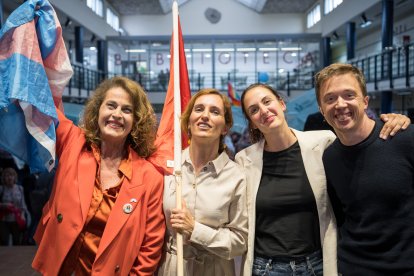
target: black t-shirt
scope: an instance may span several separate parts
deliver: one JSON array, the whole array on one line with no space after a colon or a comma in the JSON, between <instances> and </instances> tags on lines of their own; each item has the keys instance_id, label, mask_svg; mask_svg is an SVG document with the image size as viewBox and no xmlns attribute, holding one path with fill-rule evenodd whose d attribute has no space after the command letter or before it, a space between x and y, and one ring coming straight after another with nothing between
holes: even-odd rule
<instances>
[{"instance_id":1,"label":"black t-shirt","mask_svg":"<svg viewBox=\"0 0 414 276\"><path fill-rule=\"evenodd\" d=\"M263 156L263 167L262 176L256 199L256 218L255 251L256 255L272 257L297 257L307 255L321 248L319 222L315 198L306 174L298 142L297 142L287 149L279 152L270 152L264 151Z\"/></svg>"}]
</instances>

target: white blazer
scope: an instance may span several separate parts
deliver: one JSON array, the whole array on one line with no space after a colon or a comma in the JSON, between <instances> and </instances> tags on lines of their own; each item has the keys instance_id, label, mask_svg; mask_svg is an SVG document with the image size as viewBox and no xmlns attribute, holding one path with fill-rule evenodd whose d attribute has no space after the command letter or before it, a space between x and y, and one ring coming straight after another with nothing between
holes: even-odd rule
<instances>
[{"instance_id":1,"label":"white blazer","mask_svg":"<svg viewBox=\"0 0 414 276\"><path fill-rule=\"evenodd\" d=\"M318 213L323 256L323 265L324 275L333 276L338 275L337 268L337 232L336 223L331 204L327 194L326 179L322 158L323 152L337 137L330 131L325 130L304 132L291 129L297 138L299 143L306 173L315 197ZM243 266L242 275L251 275L254 256L254 244L256 215L256 198L262 173L263 163L263 159L264 139L239 152L236 156L236 162L243 166L246 170L247 184L247 203L249 223L248 238L248 249L246 254L243 259Z\"/></svg>"}]
</instances>

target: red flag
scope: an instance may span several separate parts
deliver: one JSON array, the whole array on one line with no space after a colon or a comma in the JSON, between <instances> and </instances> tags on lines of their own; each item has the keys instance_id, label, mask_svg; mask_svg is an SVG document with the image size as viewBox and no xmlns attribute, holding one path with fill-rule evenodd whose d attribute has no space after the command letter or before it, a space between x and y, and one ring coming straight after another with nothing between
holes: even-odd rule
<instances>
[{"instance_id":1,"label":"red flag","mask_svg":"<svg viewBox=\"0 0 414 276\"><path fill-rule=\"evenodd\" d=\"M230 98L232 105L237 106L241 106L241 102L238 98L230 82L228 82L228 97Z\"/></svg>"},{"instance_id":2,"label":"red flag","mask_svg":"<svg viewBox=\"0 0 414 276\"><path fill-rule=\"evenodd\" d=\"M170 63L170 72L169 83L161 119L160 122L155 143L157 150L149 159L153 164L167 173L172 173L172 166L167 167L167 160L174 160L174 80L173 51L173 39L171 39L170 54L171 54ZM181 105L181 113L185 108L190 100L191 94L190 88L183 41L180 22L178 22L179 48L179 66ZM182 148L185 149L188 145L188 138L187 133L182 133Z\"/></svg>"}]
</instances>

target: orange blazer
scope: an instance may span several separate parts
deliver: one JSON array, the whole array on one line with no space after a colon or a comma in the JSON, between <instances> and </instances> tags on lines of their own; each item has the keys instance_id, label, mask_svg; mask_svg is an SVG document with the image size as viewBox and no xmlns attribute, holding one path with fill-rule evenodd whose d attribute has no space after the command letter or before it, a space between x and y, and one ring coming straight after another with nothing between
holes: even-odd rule
<instances>
[{"instance_id":1,"label":"orange blazer","mask_svg":"<svg viewBox=\"0 0 414 276\"><path fill-rule=\"evenodd\" d=\"M164 218L162 208L163 184L163 175L151 164L132 150L132 180L124 179L118 197L109 217L103 233L92 269L92 275L153 275L157 267L161 254L165 230ZM44 207L42 217L34 237L39 246L32 264L33 268L45 275L58 275L61 266L71 247L83 228L91 202L95 180L97 165L96 161L91 151L87 149L83 131L74 124L58 111L60 124L57 129L57 141L56 152L59 158L58 165L51 197ZM124 205L130 203L133 207L130 213L124 211Z\"/></svg>"}]
</instances>

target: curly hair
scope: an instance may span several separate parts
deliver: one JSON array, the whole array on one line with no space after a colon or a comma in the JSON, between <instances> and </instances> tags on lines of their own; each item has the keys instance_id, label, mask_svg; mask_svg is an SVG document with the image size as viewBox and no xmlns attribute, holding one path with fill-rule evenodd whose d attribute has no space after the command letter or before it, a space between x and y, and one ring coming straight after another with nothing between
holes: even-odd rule
<instances>
[{"instance_id":1,"label":"curly hair","mask_svg":"<svg viewBox=\"0 0 414 276\"><path fill-rule=\"evenodd\" d=\"M224 114L225 124L228 130L233 126L233 118L231 109L231 105L227 97L218 90L213 88L206 88L202 89L192 96L185 110L181 116L181 128L183 132L188 132L189 119L194 107L196 100L200 97L206 95L219 95L222 100L224 108ZM226 148L224 141L224 135L220 136L219 153L223 152ZM189 138L191 135L189 133Z\"/></svg>"},{"instance_id":2,"label":"curly hair","mask_svg":"<svg viewBox=\"0 0 414 276\"><path fill-rule=\"evenodd\" d=\"M350 64L335 63L328 66L323 69L316 74L314 78L315 86L315 91L317 100L319 105L321 104L321 91L322 87L328 79L334 76L349 74L353 75L357 81L361 89L363 96L367 96L366 81L364 76L360 69Z\"/></svg>"},{"instance_id":3,"label":"curly hair","mask_svg":"<svg viewBox=\"0 0 414 276\"><path fill-rule=\"evenodd\" d=\"M126 143L130 145L132 149L136 151L138 155L145 158L149 156L155 151L155 147L154 143L156 131L156 119L154 111L150 102L143 88L137 83L125 77L118 77L120 76L105 80L97 87L92 96L88 101L85 107L83 117L79 126L84 130L86 140L89 146L93 144L100 147L102 142L101 138L100 129L98 124L99 110L109 90L113 88L121 88L131 96L133 107L133 124L131 132L128 135Z\"/></svg>"},{"instance_id":4,"label":"curly hair","mask_svg":"<svg viewBox=\"0 0 414 276\"><path fill-rule=\"evenodd\" d=\"M283 102L283 99L277 91L269 85L261 83L254 83L247 87L243 92L241 98L241 103L242 111L245 117L245 118L248 122L249 132L249 136L251 143L255 143L259 141L264 137L262 132L259 129L255 128L250 118L245 105L244 102L245 97L247 93L248 92L253 89L257 87L261 87L261 88L269 90L271 93L275 95L278 100Z\"/></svg>"}]
</instances>

